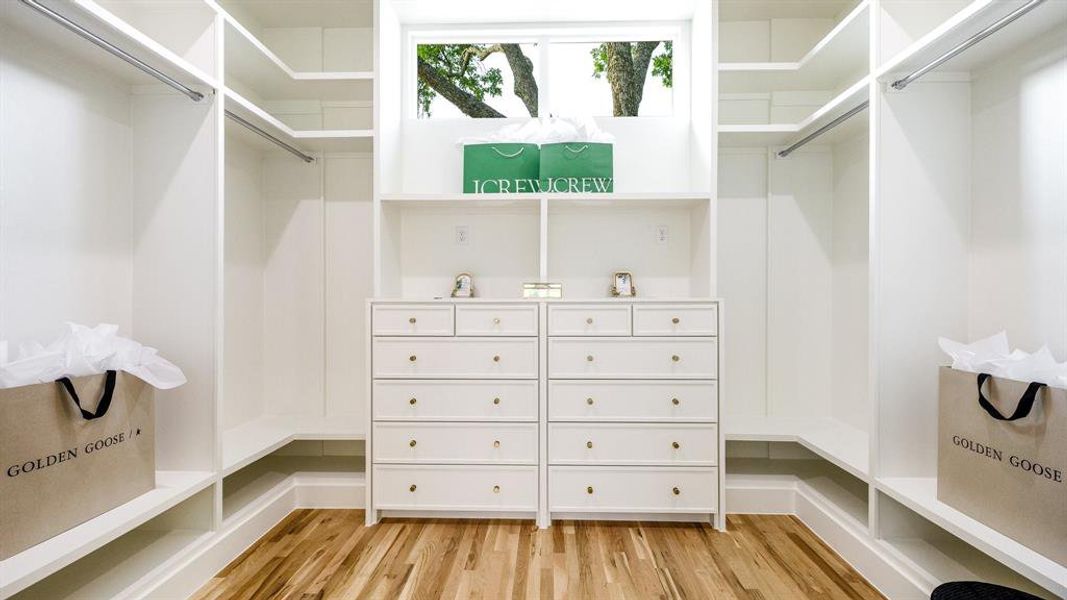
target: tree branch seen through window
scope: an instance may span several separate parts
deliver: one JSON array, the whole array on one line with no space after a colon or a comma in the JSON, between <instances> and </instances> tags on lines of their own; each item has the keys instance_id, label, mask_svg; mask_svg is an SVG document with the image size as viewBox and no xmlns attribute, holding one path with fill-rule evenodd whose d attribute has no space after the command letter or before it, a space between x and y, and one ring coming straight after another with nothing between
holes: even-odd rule
<instances>
[{"instance_id":1,"label":"tree branch seen through window","mask_svg":"<svg viewBox=\"0 0 1067 600\"><path fill-rule=\"evenodd\" d=\"M501 43L497 44L420 44L417 48L417 105L420 118L431 117L436 99L443 98L464 115L475 118L538 117L539 85L533 61L520 44ZM610 90L613 116L638 116L649 73L665 89L673 86L673 46L671 41L641 41L637 42L608 42L595 45L590 52L588 76L594 79L606 79ZM518 99L527 114L505 114L490 104L490 99L503 97L507 91ZM506 79L510 80L511 90L504 90ZM506 78L503 68L508 70Z\"/></svg>"}]
</instances>

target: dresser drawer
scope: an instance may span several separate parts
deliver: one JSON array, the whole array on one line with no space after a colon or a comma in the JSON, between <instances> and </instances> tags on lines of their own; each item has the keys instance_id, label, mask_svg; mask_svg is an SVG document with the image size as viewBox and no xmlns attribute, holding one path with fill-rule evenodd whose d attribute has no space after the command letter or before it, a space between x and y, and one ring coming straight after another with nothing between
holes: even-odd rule
<instances>
[{"instance_id":1,"label":"dresser drawer","mask_svg":"<svg viewBox=\"0 0 1067 600\"><path fill-rule=\"evenodd\" d=\"M434 463L438 464L489 463L536 464L538 456L538 423L429 423L407 422L378 422L373 425L373 458L375 462Z\"/></svg>"},{"instance_id":2,"label":"dresser drawer","mask_svg":"<svg viewBox=\"0 0 1067 600\"><path fill-rule=\"evenodd\" d=\"M453 336L453 307L449 305L387 305L372 305L372 330L374 335L405 336Z\"/></svg>"},{"instance_id":3,"label":"dresser drawer","mask_svg":"<svg viewBox=\"0 0 1067 600\"><path fill-rule=\"evenodd\" d=\"M610 305L606 304L552 304L548 306L549 335L556 336L629 336L631 332L631 309L629 304Z\"/></svg>"},{"instance_id":4,"label":"dresser drawer","mask_svg":"<svg viewBox=\"0 0 1067 600\"><path fill-rule=\"evenodd\" d=\"M549 507L552 512L625 512L702 513L715 512L717 507L717 473L715 468L679 467L595 467L555 466L549 468Z\"/></svg>"},{"instance_id":5,"label":"dresser drawer","mask_svg":"<svg viewBox=\"0 0 1067 600\"><path fill-rule=\"evenodd\" d=\"M672 335L705 336L714 336L718 334L718 325L717 306L706 304L680 304L676 305L634 305L633 326L635 336L668 336Z\"/></svg>"},{"instance_id":6,"label":"dresser drawer","mask_svg":"<svg viewBox=\"0 0 1067 600\"><path fill-rule=\"evenodd\" d=\"M718 439L715 425L678 424L574 423L551 423L549 427L549 464L661 465L698 466L713 466L717 464Z\"/></svg>"},{"instance_id":7,"label":"dresser drawer","mask_svg":"<svg viewBox=\"0 0 1067 600\"><path fill-rule=\"evenodd\" d=\"M538 304L512 304L496 305L478 304L476 305L456 305L456 335L463 336L538 336Z\"/></svg>"},{"instance_id":8,"label":"dresser drawer","mask_svg":"<svg viewBox=\"0 0 1067 600\"><path fill-rule=\"evenodd\" d=\"M622 382L567 380L555 380L548 383L548 413L550 421L704 421L715 422L718 414L717 381L644 381Z\"/></svg>"},{"instance_id":9,"label":"dresser drawer","mask_svg":"<svg viewBox=\"0 0 1067 600\"><path fill-rule=\"evenodd\" d=\"M373 343L373 372L375 377L396 378L520 378L536 379L538 375L538 340L533 338L374 338Z\"/></svg>"},{"instance_id":10,"label":"dresser drawer","mask_svg":"<svg viewBox=\"0 0 1067 600\"><path fill-rule=\"evenodd\" d=\"M439 510L536 511L537 507L538 485L538 466L441 465L376 465L373 470L373 484L375 509Z\"/></svg>"},{"instance_id":11,"label":"dresser drawer","mask_svg":"<svg viewBox=\"0 0 1067 600\"><path fill-rule=\"evenodd\" d=\"M717 342L715 338L645 338L639 339L599 338L558 338L549 340L548 365L550 377L582 379L670 378L714 379L717 375Z\"/></svg>"},{"instance_id":12,"label":"dresser drawer","mask_svg":"<svg viewBox=\"0 0 1067 600\"><path fill-rule=\"evenodd\" d=\"M492 380L376 380L373 385L373 419L378 420L483 421L536 421L538 417L538 381Z\"/></svg>"}]
</instances>

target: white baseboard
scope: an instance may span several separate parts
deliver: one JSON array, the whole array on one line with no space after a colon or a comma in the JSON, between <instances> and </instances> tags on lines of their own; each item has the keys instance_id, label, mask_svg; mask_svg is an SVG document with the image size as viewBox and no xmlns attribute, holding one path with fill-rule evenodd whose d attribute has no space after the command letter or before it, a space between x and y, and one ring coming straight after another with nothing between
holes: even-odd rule
<instances>
[{"instance_id":1,"label":"white baseboard","mask_svg":"<svg viewBox=\"0 0 1067 600\"><path fill-rule=\"evenodd\" d=\"M732 514L793 514L886 597L895 600L927 600L929 595L892 554L876 541L867 526L845 515L815 490L793 477L771 476L746 476L734 478L727 476L727 511Z\"/></svg>"},{"instance_id":2,"label":"white baseboard","mask_svg":"<svg viewBox=\"0 0 1067 600\"><path fill-rule=\"evenodd\" d=\"M209 581L212 577L253 544L294 510L304 508L331 508L360 509L365 506L365 487L362 480L325 477L314 474L296 473L281 482L256 502L226 519L216 535L139 597L157 599L174 599L187 598Z\"/></svg>"},{"instance_id":3,"label":"white baseboard","mask_svg":"<svg viewBox=\"0 0 1067 600\"><path fill-rule=\"evenodd\" d=\"M886 548L875 541L868 528L845 515L814 490L792 477L744 477L728 477L726 495L730 514L793 514L882 593L894 600L925 600L928 596L921 583L908 576L908 571ZM187 598L265 534L293 510L300 508L364 508L365 491L363 481L343 478L326 478L298 473L284 480L256 503L227 518L218 532L161 579L140 594L142 598Z\"/></svg>"}]
</instances>

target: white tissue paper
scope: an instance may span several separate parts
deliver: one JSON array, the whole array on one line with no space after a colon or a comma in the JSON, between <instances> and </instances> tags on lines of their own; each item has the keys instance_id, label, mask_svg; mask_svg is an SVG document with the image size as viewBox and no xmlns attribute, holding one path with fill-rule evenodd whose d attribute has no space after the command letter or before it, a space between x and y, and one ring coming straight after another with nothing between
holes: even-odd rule
<instances>
[{"instance_id":1,"label":"white tissue paper","mask_svg":"<svg viewBox=\"0 0 1067 600\"><path fill-rule=\"evenodd\" d=\"M0 342L0 389L34 384L52 382L61 377L77 377L102 373L109 370L126 371L158 389L171 389L186 383L187 379L179 368L158 355L157 350L117 335L118 325L100 324L93 328L67 322L68 330L62 337L46 346L36 343L20 345L16 358L8 361L8 342Z\"/></svg>"},{"instance_id":2,"label":"white tissue paper","mask_svg":"<svg viewBox=\"0 0 1067 600\"><path fill-rule=\"evenodd\" d=\"M523 123L509 124L495 132L485 136L460 138L459 145L494 143L516 143L543 144L573 142L614 143L614 136L600 129L592 117L576 118L563 118L550 117L532 119Z\"/></svg>"},{"instance_id":3,"label":"white tissue paper","mask_svg":"<svg viewBox=\"0 0 1067 600\"><path fill-rule=\"evenodd\" d=\"M1036 352L1030 353L1017 349L1011 351L1005 331L995 335L969 344L958 342L944 338L938 338L939 346L952 360L952 369L978 373L988 373L994 376L1028 382L1035 381L1054 387L1067 388L1067 362L1057 363L1047 346L1043 346Z\"/></svg>"}]
</instances>

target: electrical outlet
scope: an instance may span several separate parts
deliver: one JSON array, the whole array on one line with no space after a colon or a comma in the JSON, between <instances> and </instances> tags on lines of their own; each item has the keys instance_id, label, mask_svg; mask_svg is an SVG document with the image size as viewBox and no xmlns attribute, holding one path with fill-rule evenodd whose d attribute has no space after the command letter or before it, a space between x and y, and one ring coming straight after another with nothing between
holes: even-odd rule
<instances>
[{"instance_id":1,"label":"electrical outlet","mask_svg":"<svg viewBox=\"0 0 1067 600\"><path fill-rule=\"evenodd\" d=\"M470 230L468 225L456 225L454 230L455 234L455 244L463 246L469 245L470 239Z\"/></svg>"},{"instance_id":2,"label":"electrical outlet","mask_svg":"<svg viewBox=\"0 0 1067 600\"><path fill-rule=\"evenodd\" d=\"M669 239L669 228L665 225L658 225L655 230L655 239L657 244L666 244Z\"/></svg>"}]
</instances>

